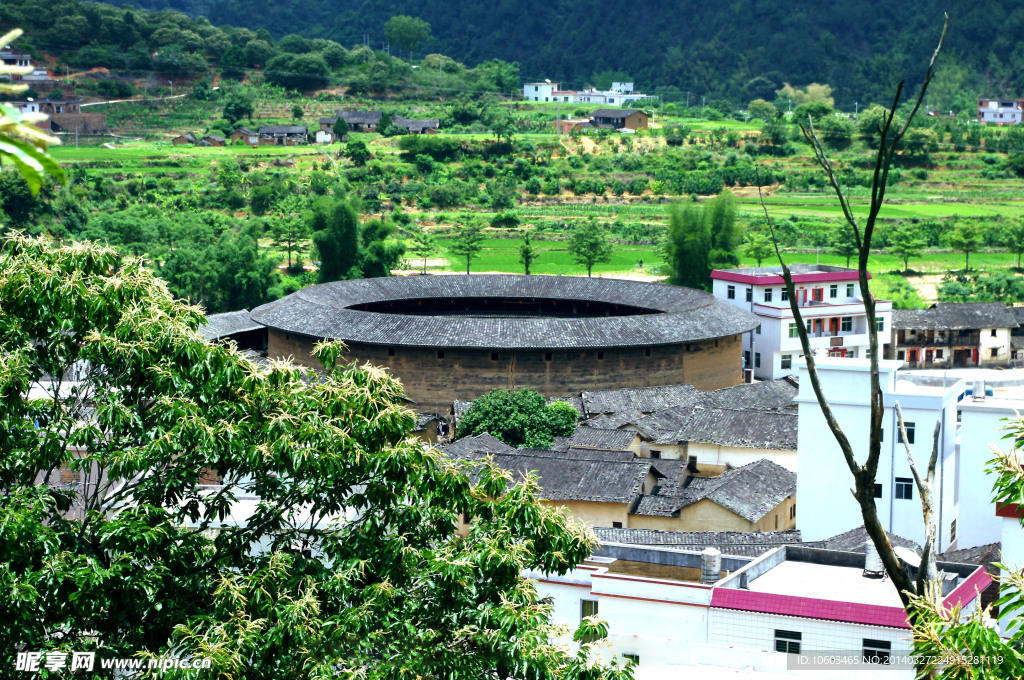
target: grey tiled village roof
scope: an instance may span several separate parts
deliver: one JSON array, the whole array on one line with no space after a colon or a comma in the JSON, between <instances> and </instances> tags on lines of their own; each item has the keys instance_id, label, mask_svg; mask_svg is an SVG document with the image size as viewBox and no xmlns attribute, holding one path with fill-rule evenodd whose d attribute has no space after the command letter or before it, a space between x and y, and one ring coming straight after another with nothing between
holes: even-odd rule
<instances>
[{"instance_id":1,"label":"grey tiled village roof","mask_svg":"<svg viewBox=\"0 0 1024 680\"><path fill-rule=\"evenodd\" d=\"M638 437L636 432L614 429L602 429L590 427L578 427L569 438L568 443L571 448L585 448L611 450L625 450Z\"/></svg>"},{"instance_id":2,"label":"grey tiled village roof","mask_svg":"<svg viewBox=\"0 0 1024 680\"><path fill-rule=\"evenodd\" d=\"M799 390L798 381L795 377L789 376L783 378L745 383L731 387L703 393L704 400L706 404L720 407L738 409L772 409L795 408L795 399Z\"/></svg>"},{"instance_id":3,"label":"grey tiled village roof","mask_svg":"<svg viewBox=\"0 0 1024 680\"><path fill-rule=\"evenodd\" d=\"M919 310L892 310L892 326L898 330L968 330L986 328L1015 328L1019 325L1016 317L1003 303L993 302L989 303L936 303L927 309Z\"/></svg>"},{"instance_id":4,"label":"grey tiled village roof","mask_svg":"<svg viewBox=\"0 0 1024 680\"><path fill-rule=\"evenodd\" d=\"M355 111L337 110L336 113L349 124L364 124L378 125L382 116L382 111Z\"/></svg>"},{"instance_id":5,"label":"grey tiled village roof","mask_svg":"<svg viewBox=\"0 0 1024 680\"><path fill-rule=\"evenodd\" d=\"M590 118L625 118L635 113L643 113L642 111L631 109L595 109L590 114Z\"/></svg>"},{"instance_id":6,"label":"grey tiled village roof","mask_svg":"<svg viewBox=\"0 0 1024 680\"><path fill-rule=\"evenodd\" d=\"M701 291L667 285L618 280L575 277L503 275L446 276L388 277L334 282L305 288L284 298L256 308L251 313L253 319L275 329L317 338L331 338L377 345L431 347L512 349L636 347L641 342L646 345L675 344L731 336L755 328L758 318ZM391 300L465 298L495 297L586 300L651 309L657 313L591 318L485 317L469 316L421 316L353 310L351 306Z\"/></svg>"},{"instance_id":7,"label":"grey tiled village roof","mask_svg":"<svg viewBox=\"0 0 1024 680\"><path fill-rule=\"evenodd\" d=\"M514 451L515 448L504 443L488 433L484 433L479 435L462 438L440 447L450 455L455 456L459 456L473 452L484 453L500 453Z\"/></svg>"},{"instance_id":8,"label":"grey tiled village roof","mask_svg":"<svg viewBox=\"0 0 1024 680\"><path fill-rule=\"evenodd\" d=\"M801 534L799 530L771 532L686 532L623 528L594 528L593 530L601 543L617 543L621 544L655 546L684 551L701 551L708 547L714 547L727 555L755 557L783 545L797 545L801 543Z\"/></svg>"},{"instance_id":9,"label":"grey tiled village roof","mask_svg":"<svg viewBox=\"0 0 1024 680\"><path fill-rule=\"evenodd\" d=\"M258 133L261 135L308 135L308 127L304 125L301 126L263 126L259 128Z\"/></svg>"},{"instance_id":10,"label":"grey tiled village roof","mask_svg":"<svg viewBox=\"0 0 1024 680\"><path fill-rule=\"evenodd\" d=\"M733 447L793 451L797 451L798 413L749 409L735 409L697 406L693 407L674 407L648 416L637 423L637 428L657 444L676 444L680 442L695 442Z\"/></svg>"},{"instance_id":11,"label":"grey tiled village roof","mask_svg":"<svg viewBox=\"0 0 1024 680\"><path fill-rule=\"evenodd\" d=\"M518 450L510 453L489 454L498 466L512 473L514 482L521 482L531 471L537 474L541 498L552 501L586 501L630 504L642 489L644 480L651 474L659 475L645 459L619 460L592 457L584 458L568 457L560 452L528 450ZM482 461L488 454L470 453L458 457L470 460ZM599 452L605 455L612 452Z\"/></svg>"},{"instance_id":12,"label":"grey tiled village roof","mask_svg":"<svg viewBox=\"0 0 1024 680\"><path fill-rule=\"evenodd\" d=\"M439 119L408 119L397 115L392 117L392 121L395 126L404 128L410 131L415 132L422 131L426 129L437 129L439 126Z\"/></svg>"},{"instance_id":13,"label":"grey tiled village roof","mask_svg":"<svg viewBox=\"0 0 1024 680\"><path fill-rule=\"evenodd\" d=\"M831 550L864 553L866 544L870 540L863 525L848 531L814 543L818 546ZM921 547L911 540L886 532L890 542L895 547L907 548L916 552L920 551Z\"/></svg>"},{"instance_id":14,"label":"grey tiled village roof","mask_svg":"<svg viewBox=\"0 0 1024 680\"><path fill-rule=\"evenodd\" d=\"M993 543L964 549L948 551L937 555L937 559L941 561L965 564L974 564L987 567L1002 561L1001 547L1001 543Z\"/></svg>"},{"instance_id":15,"label":"grey tiled village roof","mask_svg":"<svg viewBox=\"0 0 1024 680\"><path fill-rule=\"evenodd\" d=\"M252 320L247 310L236 311L206 316L206 325L198 329L201 335L208 340L216 340L237 333L262 329L263 325Z\"/></svg>"},{"instance_id":16,"label":"grey tiled village roof","mask_svg":"<svg viewBox=\"0 0 1024 680\"><path fill-rule=\"evenodd\" d=\"M612 414L632 411L647 414L671 406L696 404L700 402L701 394L693 385L669 385L667 386L586 391L582 393L583 406L587 415Z\"/></svg>"},{"instance_id":17,"label":"grey tiled village roof","mask_svg":"<svg viewBox=\"0 0 1024 680\"><path fill-rule=\"evenodd\" d=\"M762 459L726 472L716 477L690 477L685 485L663 484L656 489L655 493L642 496L633 514L659 516L676 516L681 509L705 499L713 502L752 522L756 522L787 498L796 494L796 474L767 459Z\"/></svg>"}]
</instances>

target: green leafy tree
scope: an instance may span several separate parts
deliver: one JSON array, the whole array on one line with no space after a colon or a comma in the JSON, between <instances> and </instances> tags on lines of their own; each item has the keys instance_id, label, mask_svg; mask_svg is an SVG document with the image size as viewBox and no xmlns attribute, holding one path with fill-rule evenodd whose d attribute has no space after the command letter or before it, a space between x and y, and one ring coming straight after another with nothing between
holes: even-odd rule
<instances>
[{"instance_id":1,"label":"green leafy tree","mask_svg":"<svg viewBox=\"0 0 1024 680\"><path fill-rule=\"evenodd\" d=\"M575 226L568 240L568 249L573 261L587 268L588 277L592 276L592 269L595 264L610 262L613 249L607 229L598 224L596 220L592 218Z\"/></svg>"},{"instance_id":2,"label":"green leafy tree","mask_svg":"<svg viewBox=\"0 0 1024 680\"><path fill-rule=\"evenodd\" d=\"M1020 269L1021 263L1021 256L1024 251L1024 220L1017 219L1004 231L1003 244L1010 252L1015 254L1015 266Z\"/></svg>"},{"instance_id":3,"label":"green leafy tree","mask_svg":"<svg viewBox=\"0 0 1024 680\"><path fill-rule=\"evenodd\" d=\"M297 104L293 106L291 111L292 119L295 120L300 120L303 118L304 114L302 107Z\"/></svg>"},{"instance_id":4,"label":"green leafy tree","mask_svg":"<svg viewBox=\"0 0 1024 680\"><path fill-rule=\"evenodd\" d=\"M360 230L358 217L351 205L339 198L329 198L325 197L316 202L308 219L308 223L315 249L319 256L319 282L324 283L352 277L354 271L357 272L360 258L359 243Z\"/></svg>"},{"instance_id":5,"label":"green leafy tree","mask_svg":"<svg viewBox=\"0 0 1024 680\"><path fill-rule=\"evenodd\" d=\"M824 141L834 147L841 148L849 144L853 137L854 133L854 123L847 117L838 113L833 113L822 118L815 123Z\"/></svg>"},{"instance_id":6,"label":"green leafy tree","mask_svg":"<svg viewBox=\"0 0 1024 680\"><path fill-rule=\"evenodd\" d=\"M949 247L965 254L965 271L969 269L969 256L972 252L976 252L982 243L982 236L980 228L972 222L963 221L956 224L953 230L946 235L946 241Z\"/></svg>"},{"instance_id":7,"label":"green leafy tree","mask_svg":"<svg viewBox=\"0 0 1024 680\"><path fill-rule=\"evenodd\" d=\"M467 411L458 422L458 437L464 437L488 433L513 447L546 448L550 446L555 436L567 436L572 433L579 416L575 408L564 402L557 402L547 405L545 397L529 387L515 390L494 390L475 400Z\"/></svg>"},{"instance_id":8,"label":"green leafy tree","mask_svg":"<svg viewBox=\"0 0 1024 680\"><path fill-rule=\"evenodd\" d=\"M890 113L888 109L879 105L875 104L860 112L856 126L857 132L861 136L870 138L877 137L880 129L884 124ZM894 116L892 120L892 126L901 126L901 121L898 116Z\"/></svg>"},{"instance_id":9,"label":"green leafy tree","mask_svg":"<svg viewBox=\"0 0 1024 680\"><path fill-rule=\"evenodd\" d=\"M710 226L704 218L703 211L699 206L691 202L675 203L669 206L669 220L663 249L669 273L667 283L695 288L706 288L711 269L710 264L710 256L712 240Z\"/></svg>"},{"instance_id":10,"label":"green leafy tree","mask_svg":"<svg viewBox=\"0 0 1024 680\"><path fill-rule=\"evenodd\" d=\"M309 236L309 223L296 215L284 215L270 222L270 233L274 246L285 251L287 260L287 266L289 270L293 270L292 253L301 253L301 242ZM296 267L302 268L301 256L296 262Z\"/></svg>"},{"instance_id":11,"label":"green leafy tree","mask_svg":"<svg viewBox=\"0 0 1024 680\"><path fill-rule=\"evenodd\" d=\"M337 141L341 142L350 131L350 129L346 121L340 116L338 116L335 121L332 128Z\"/></svg>"},{"instance_id":12,"label":"green leafy tree","mask_svg":"<svg viewBox=\"0 0 1024 680\"><path fill-rule=\"evenodd\" d=\"M227 98L223 110L223 118L227 120L233 127L239 120L246 119L252 119L254 114L254 105L251 97L238 92L232 92Z\"/></svg>"},{"instance_id":13,"label":"green leafy tree","mask_svg":"<svg viewBox=\"0 0 1024 680\"><path fill-rule=\"evenodd\" d=\"M408 246L412 253L423 260L422 274L426 274L426 268L427 258L436 250L436 244L433 237L420 225L415 225L409 228L410 239Z\"/></svg>"},{"instance_id":14,"label":"green leafy tree","mask_svg":"<svg viewBox=\"0 0 1024 680\"><path fill-rule=\"evenodd\" d=\"M464 224L456 227L453 236L453 241L449 248L450 252L459 257L466 258L466 275L470 274L471 261L476 257L483 248L484 235L482 226L478 224Z\"/></svg>"},{"instance_id":15,"label":"green leafy tree","mask_svg":"<svg viewBox=\"0 0 1024 680\"><path fill-rule=\"evenodd\" d=\"M404 254L406 246L404 242L394 238L397 230L393 223L380 220L372 220L364 225L360 231L361 251L361 259L360 266L363 277L369 278L390 276L392 269L396 267Z\"/></svg>"},{"instance_id":16,"label":"green leafy tree","mask_svg":"<svg viewBox=\"0 0 1024 680\"><path fill-rule=\"evenodd\" d=\"M519 248L519 261L524 265L525 275L530 275L530 269L532 264L538 257L538 253L531 243L529 231L525 231L523 237L523 241Z\"/></svg>"},{"instance_id":17,"label":"green leafy tree","mask_svg":"<svg viewBox=\"0 0 1024 680\"><path fill-rule=\"evenodd\" d=\"M371 156L371 153L364 142L360 140L354 140L346 144L346 148L345 155L349 157L356 166L364 166Z\"/></svg>"},{"instance_id":18,"label":"green leafy tree","mask_svg":"<svg viewBox=\"0 0 1024 680\"><path fill-rule=\"evenodd\" d=\"M832 232L833 242L832 251L837 255L845 258L845 266L849 268L851 258L856 256L859 252L854 231L848 225L842 224Z\"/></svg>"},{"instance_id":19,"label":"green leafy tree","mask_svg":"<svg viewBox=\"0 0 1024 680\"><path fill-rule=\"evenodd\" d=\"M763 99L755 99L748 104L748 113L751 119L759 119L765 122L775 121L779 116L777 108L769 102Z\"/></svg>"},{"instance_id":20,"label":"green leafy tree","mask_svg":"<svg viewBox=\"0 0 1024 680\"><path fill-rule=\"evenodd\" d=\"M756 261L756 266L759 268L764 260L774 255L774 247L770 237L763 229L750 229L743 244L743 251L746 256L752 258Z\"/></svg>"},{"instance_id":21,"label":"green leafy tree","mask_svg":"<svg viewBox=\"0 0 1024 680\"><path fill-rule=\"evenodd\" d=\"M917 228L912 223L904 222L899 224L889 236L889 244L888 251L902 258L904 263L904 271L909 270L909 259L919 257L926 245L925 241L918 236Z\"/></svg>"},{"instance_id":22,"label":"green leafy tree","mask_svg":"<svg viewBox=\"0 0 1024 680\"><path fill-rule=\"evenodd\" d=\"M389 43L393 44L404 50L407 56L411 59L411 53L417 49L420 44L432 38L430 23L407 15L399 15L389 18L384 27L385 35Z\"/></svg>"},{"instance_id":23,"label":"green leafy tree","mask_svg":"<svg viewBox=\"0 0 1024 680\"><path fill-rule=\"evenodd\" d=\"M4 452L0 483L1 662L12 668L14 650L97 652L97 673L102 659L169 656L210 659L213 673L257 680L335 677L342 667L371 680L401 677L503 677L512 672L539 679L626 680L631 674L583 653L572 655L552 642L551 605L540 600L525 571L565 574L593 552L593 535L557 510L540 504L534 478L514 487L494 465L481 463L474 484L455 463L409 436L416 419L403 405L401 384L383 370L346 364L341 343L320 343L315 354L326 370L315 375L281 361L262 367L226 346L206 342L196 330L204 321L201 310L176 302L142 262L86 243L60 247L41 240L9 240L0 263L0 346L5 348L0 370L0 430ZM88 367L74 388L28 399L29 390L47 375L62 376L75 365ZM455 530L464 513L479 518L462 537ZM581 635L601 627L589 621Z\"/></svg>"}]
</instances>

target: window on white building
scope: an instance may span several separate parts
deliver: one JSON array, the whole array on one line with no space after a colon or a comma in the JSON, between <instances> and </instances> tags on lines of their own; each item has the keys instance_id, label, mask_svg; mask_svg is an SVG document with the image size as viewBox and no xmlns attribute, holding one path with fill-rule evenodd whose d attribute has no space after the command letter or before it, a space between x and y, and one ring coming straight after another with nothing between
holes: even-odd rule
<instances>
[{"instance_id":1,"label":"window on white building","mask_svg":"<svg viewBox=\"0 0 1024 680\"><path fill-rule=\"evenodd\" d=\"M598 603L596 600L580 599L581 623L584 618L598 615ZM587 643L596 641L600 637L595 634L590 634L581 636L581 642Z\"/></svg>"},{"instance_id":2,"label":"window on white building","mask_svg":"<svg viewBox=\"0 0 1024 680\"><path fill-rule=\"evenodd\" d=\"M852 317L841 317L841 331L848 332L852 331Z\"/></svg>"},{"instance_id":3,"label":"window on white building","mask_svg":"<svg viewBox=\"0 0 1024 680\"><path fill-rule=\"evenodd\" d=\"M888 641L869 639L865 638L863 641L863 660L865 663L880 664L889 664L891 652L891 643Z\"/></svg>"},{"instance_id":4,"label":"window on white building","mask_svg":"<svg viewBox=\"0 0 1024 680\"><path fill-rule=\"evenodd\" d=\"M730 299L735 299L735 286L733 285L728 285L727 288L727 298Z\"/></svg>"},{"instance_id":5,"label":"window on white building","mask_svg":"<svg viewBox=\"0 0 1024 680\"><path fill-rule=\"evenodd\" d=\"M879 482L874 484L873 494L874 498L883 498L883 486Z\"/></svg>"},{"instance_id":6,"label":"window on white building","mask_svg":"<svg viewBox=\"0 0 1024 680\"><path fill-rule=\"evenodd\" d=\"M991 358L997 358L998 356L998 348L991 348L990 353Z\"/></svg>"},{"instance_id":7,"label":"window on white building","mask_svg":"<svg viewBox=\"0 0 1024 680\"><path fill-rule=\"evenodd\" d=\"M876 319L876 332L884 332L884 317L878 316Z\"/></svg>"},{"instance_id":8,"label":"window on white building","mask_svg":"<svg viewBox=\"0 0 1024 680\"><path fill-rule=\"evenodd\" d=\"M748 351L744 351L743 354L743 360L744 368L749 368L750 366L750 352Z\"/></svg>"},{"instance_id":9,"label":"window on white building","mask_svg":"<svg viewBox=\"0 0 1024 680\"><path fill-rule=\"evenodd\" d=\"M788 331L788 335L791 339L799 336L798 331L796 323L789 323Z\"/></svg>"},{"instance_id":10,"label":"window on white building","mask_svg":"<svg viewBox=\"0 0 1024 680\"><path fill-rule=\"evenodd\" d=\"M771 302L773 297L773 289L769 288L765 289L763 294L765 302Z\"/></svg>"},{"instance_id":11,"label":"window on white building","mask_svg":"<svg viewBox=\"0 0 1024 680\"><path fill-rule=\"evenodd\" d=\"M829 294L830 298L838 298L838 284L831 284L829 290Z\"/></svg>"},{"instance_id":12,"label":"window on white building","mask_svg":"<svg viewBox=\"0 0 1024 680\"><path fill-rule=\"evenodd\" d=\"M802 635L800 632L789 631L776 629L774 632L774 637L775 651L780 652L794 654L799 654L801 645Z\"/></svg>"},{"instance_id":13,"label":"window on white building","mask_svg":"<svg viewBox=\"0 0 1024 680\"><path fill-rule=\"evenodd\" d=\"M904 425L906 430L907 436L907 443L914 444L915 440L915 422L906 422L905 420ZM903 438L901 430L898 434L898 443L903 443Z\"/></svg>"},{"instance_id":14,"label":"window on white building","mask_svg":"<svg viewBox=\"0 0 1024 680\"><path fill-rule=\"evenodd\" d=\"M789 293L787 288L783 287L781 290L780 297L781 301L788 301L789 299Z\"/></svg>"},{"instance_id":15,"label":"window on white building","mask_svg":"<svg viewBox=\"0 0 1024 680\"><path fill-rule=\"evenodd\" d=\"M854 293L855 287L853 283L849 283L846 287L846 293L847 297L853 297Z\"/></svg>"},{"instance_id":16,"label":"window on white building","mask_svg":"<svg viewBox=\"0 0 1024 680\"><path fill-rule=\"evenodd\" d=\"M792 367L792 355L788 354L783 354L780 358L780 368L783 370L790 370Z\"/></svg>"},{"instance_id":17,"label":"window on white building","mask_svg":"<svg viewBox=\"0 0 1024 680\"><path fill-rule=\"evenodd\" d=\"M755 330L755 334L759 335L762 333L762 329L761 324L758 324L758 325Z\"/></svg>"},{"instance_id":18,"label":"window on white building","mask_svg":"<svg viewBox=\"0 0 1024 680\"><path fill-rule=\"evenodd\" d=\"M910 478L903 478L897 477L895 480L894 490L896 499L911 500L913 499L913 480Z\"/></svg>"},{"instance_id":19,"label":"window on white building","mask_svg":"<svg viewBox=\"0 0 1024 680\"><path fill-rule=\"evenodd\" d=\"M992 329L990 334L992 338L993 337L997 337L997 331L996 329Z\"/></svg>"},{"instance_id":20,"label":"window on white building","mask_svg":"<svg viewBox=\"0 0 1024 680\"><path fill-rule=\"evenodd\" d=\"M754 364L755 368L760 368L761 362L761 357L760 353L755 353L754 356Z\"/></svg>"},{"instance_id":21,"label":"window on white building","mask_svg":"<svg viewBox=\"0 0 1024 680\"><path fill-rule=\"evenodd\" d=\"M752 301L753 294L752 288L747 287L746 292L746 301L749 301L748 302Z\"/></svg>"}]
</instances>

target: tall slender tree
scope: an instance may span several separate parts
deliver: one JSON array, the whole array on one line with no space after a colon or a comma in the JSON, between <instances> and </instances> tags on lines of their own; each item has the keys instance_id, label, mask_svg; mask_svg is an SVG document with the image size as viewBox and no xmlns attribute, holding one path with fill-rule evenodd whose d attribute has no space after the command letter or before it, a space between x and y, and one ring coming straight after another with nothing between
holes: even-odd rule
<instances>
[{"instance_id":1,"label":"tall slender tree","mask_svg":"<svg viewBox=\"0 0 1024 680\"><path fill-rule=\"evenodd\" d=\"M309 218L309 227L313 235L313 243L320 259L319 282L323 283L352 277L354 272L358 275L358 265L360 256L359 239L359 219L353 208L341 198L325 198L316 202Z\"/></svg>"},{"instance_id":2,"label":"tall slender tree","mask_svg":"<svg viewBox=\"0 0 1024 680\"><path fill-rule=\"evenodd\" d=\"M453 242L449 248L450 252L466 259L466 275L470 274L471 261L476 257L483 248L484 235L482 230L482 226L478 224L470 224L456 227Z\"/></svg>"},{"instance_id":3,"label":"tall slender tree","mask_svg":"<svg viewBox=\"0 0 1024 680\"><path fill-rule=\"evenodd\" d=\"M519 248L520 258L520 262L524 265L525 275L530 275L530 268L532 263L537 259L538 255L530 240L530 234L528 230L524 234L523 241Z\"/></svg>"}]
</instances>

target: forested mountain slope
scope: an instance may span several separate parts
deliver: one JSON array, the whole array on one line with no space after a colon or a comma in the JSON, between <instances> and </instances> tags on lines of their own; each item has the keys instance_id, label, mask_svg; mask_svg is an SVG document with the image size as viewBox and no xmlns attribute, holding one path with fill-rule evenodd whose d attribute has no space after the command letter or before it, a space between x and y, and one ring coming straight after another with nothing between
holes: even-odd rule
<instances>
[{"instance_id":1,"label":"forested mountain slope","mask_svg":"<svg viewBox=\"0 0 1024 680\"><path fill-rule=\"evenodd\" d=\"M361 43L367 34L372 47L379 48L384 40L382 26L392 15L407 14L429 21L436 39L422 46L419 53L440 52L470 64L494 58L519 62L525 79L555 78L574 86L607 83L612 75L627 76L643 88L668 87L708 96L726 97L738 103L760 96L768 99L784 80L796 85L822 81L834 87L837 106L853 108L854 102L885 100L900 76L920 73L938 38L944 10L952 16L946 63L949 93L965 89L982 96L1020 96L1024 89L1024 47L1016 42L1024 32L1024 4L1010 0L947 0L943 3L914 0L838 3L807 0L738 0L723 2L649 0L631 5L607 0L498 0L489 3L472 0L243 0L131 0L138 6L156 10L173 9L205 16L215 23L268 29L276 38L289 33L333 39L345 45Z\"/></svg>"}]
</instances>

